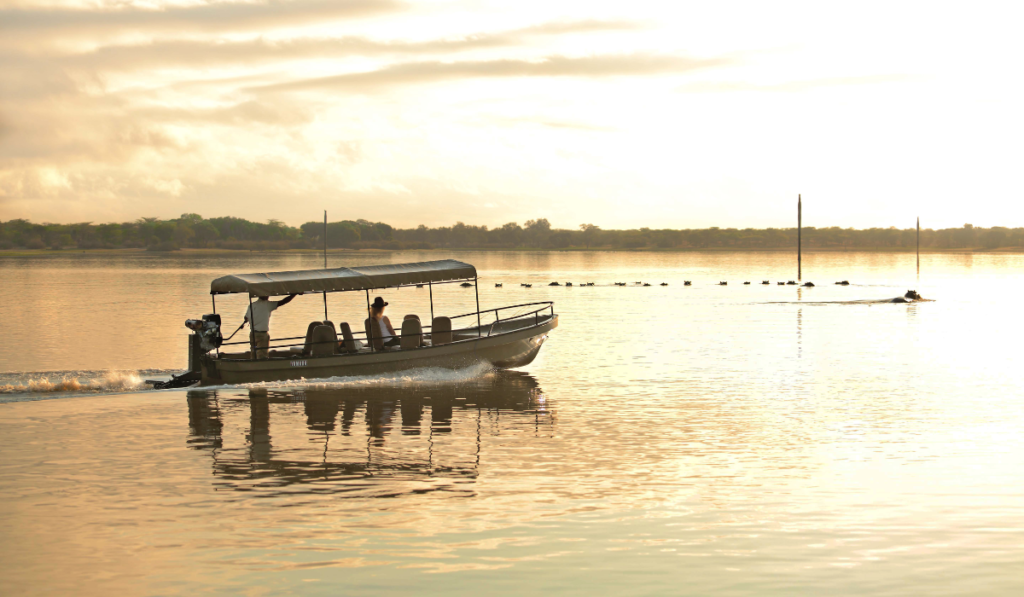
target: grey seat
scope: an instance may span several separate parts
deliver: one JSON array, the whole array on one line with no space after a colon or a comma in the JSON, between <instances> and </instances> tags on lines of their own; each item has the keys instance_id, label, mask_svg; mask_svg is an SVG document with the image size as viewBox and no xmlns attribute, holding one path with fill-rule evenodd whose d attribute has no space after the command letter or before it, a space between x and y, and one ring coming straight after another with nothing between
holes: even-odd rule
<instances>
[{"instance_id":1,"label":"grey seat","mask_svg":"<svg viewBox=\"0 0 1024 597\"><path fill-rule=\"evenodd\" d=\"M335 334L336 340L338 336L336 327L333 322L329 320L325 320L322 324L329 326L333 330ZM335 354L340 353L340 344L336 344L334 347Z\"/></svg>"},{"instance_id":2,"label":"grey seat","mask_svg":"<svg viewBox=\"0 0 1024 597\"><path fill-rule=\"evenodd\" d=\"M418 318L406 318L403 322L401 333L400 346L402 350L420 348L422 341L422 328Z\"/></svg>"},{"instance_id":3,"label":"grey seat","mask_svg":"<svg viewBox=\"0 0 1024 597\"><path fill-rule=\"evenodd\" d=\"M450 343L452 342L452 326L450 318L445 316L434 317L432 324L431 333L432 345L437 346Z\"/></svg>"},{"instance_id":4,"label":"grey seat","mask_svg":"<svg viewBox=\"0 0 1024 597\"><path fill-rule=\"evenodd\" d=\"M343 340L342 342L343 352L353 353L358 351L356 345L350 326L346 321L339 324L339 326Z\"/></svg>"},{"instance_id":5,"label":"grey seat","mask_svg":"<svg viewBox=\"0 0 1024 597\"><path fill-rule=\"evenodd\" d=\"M303 349L301 354L308 356L312 353L312 337L314 328L322 324L318 321L314 321L309 323L305 337L305 341Z\"/></svg>"},{"instance_id":6,"label":"grey seat","mask_svg":"<svg viewBox=\"0 0 1024 597\"><path fill-rule=\"evenodd\" d=\"M333 327L321 324L315 327L312 334L312 349L311 356L327 356L335 354L336 348L338 343L337 339L337 335Z\"/></svg>"},{"instance_id":7,"label":"grey seat","mask_svg":"<svg viewBox=\"0 0 1024 597\"><path fill-rule=\"evenodd\" d=\"M373 326L371 326L372 319L368 318L364 321L364 326L368 344L375 350L383 350L383 338L382 338L378 327L375 331Z\"/></svg>"}]
</instances>

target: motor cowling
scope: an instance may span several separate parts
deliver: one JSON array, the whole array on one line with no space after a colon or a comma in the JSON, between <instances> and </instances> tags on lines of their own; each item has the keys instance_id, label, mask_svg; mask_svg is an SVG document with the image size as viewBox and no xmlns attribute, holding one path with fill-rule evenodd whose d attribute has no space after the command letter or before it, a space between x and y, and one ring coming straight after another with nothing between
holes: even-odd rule
<instances>
[{"instance_id":1,"label":"motor cowling","mask_svg":"<svg viewBox=\"0 0 1024 597\"><path fill-rule=\"evenodd\" d=\"M216 314L202 315L202 319L190 319L185 321L185 326L200 337L199 346L204 353L219 348L223 342L223 338L220 330L221 320L220 315Z\"/></svg>"}]
</instances>

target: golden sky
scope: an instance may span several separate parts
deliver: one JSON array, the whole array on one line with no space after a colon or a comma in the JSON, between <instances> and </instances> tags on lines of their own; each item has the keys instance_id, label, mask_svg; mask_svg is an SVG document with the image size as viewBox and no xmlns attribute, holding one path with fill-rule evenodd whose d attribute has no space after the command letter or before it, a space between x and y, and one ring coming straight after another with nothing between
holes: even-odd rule
<instances>
[{"instance_id":1,"label":"golden sky","mask_svg":"<svg viewBox=\"0 0 1024 597\"><path fill-rule=\"evenodd\" d=\"M546 216L558 228L589 222L604 227L792 227L797 192L805 198L805 225L910 227L918 214L926 227L1024 225L1024 129L1022 5L1015 2L713 2L649 1L281 0L236 2L97 0L86 2L0 0L0 221L19 217L56 222L129 220L144 216L174 217L187 212L301 224L328 210L332 220L363 218L402 225L497 224Z\"/></svg>"}]
</instances>

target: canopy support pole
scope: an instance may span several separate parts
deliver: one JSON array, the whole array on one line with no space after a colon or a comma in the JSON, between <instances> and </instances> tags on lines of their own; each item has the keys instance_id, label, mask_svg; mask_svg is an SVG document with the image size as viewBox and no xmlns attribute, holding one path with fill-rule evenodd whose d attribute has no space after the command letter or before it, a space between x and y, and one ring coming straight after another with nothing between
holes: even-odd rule
<instances>
[{"instance_id":1,"label":"canopy support pole","mask_svg":"<svg viewBox=\"0 0 1024 597\"><path fill-rule=\"evenodd\" d=\"M428 289L430 293L430 299L431 321L431 328L432 328L434 317L434 309L432 297L432 283L428 282Z\"/></svg>"},{"instance_id":2,"label":"canopy support pole","mask_svg":"<svg viewBox=\"0 0 1024 597\"><path fill-rule=\"evenodd\" d=\"M252 308L252 295L248 293L250 322L249 323L250 327L250 360L256 360L256 343L254 327L254 312Z\"/></svg>"},{"instance_id":3,"label":"canopy support pole","mask_svg":"<svg viewBox=\"0 0 1024 597\"><path fill-rule=\"evenodd\" d=\"M211 294L212 306L213 313L215 316L216 312L216 305L215 294ZM218 346L215 350L218 357L220 356L219 353L219 348Z\"/></svg>"},{"instance_id":4,"label":"canopy support pole","mask_svg":"<svg viewBox=\"0 0 1024 597\"><path fill-rule=\"evenodd\" d=\"M368 319L370 323L368 327L368 331L367 340L370 346L371 352L375 351L373 340L373 322L371 310L370 305L369 293L369 289L366 289L366 299Z\"/></svg>"},{"instance_id":5,"label":"canopy support pole","mask_svg":"<svg viewBox=\"0 0 1024 597\"><path fill-rule=\"evenodd\" d=\"M478 287L478 278L474 277L474 287L476 298L476 302L478 325L478 337L482 337L482 327L480 315L480 309Z\"/></svg>"},{"instance_id":6,"label":"canopy support pole","mask_svg":"<svg viewBox=\"0 0 1024 597\"><path fill-rule=\"evenodd\" d=\"M327 303L327 291L324 291L323 296L324 307L325 321L329 320L328 314Z\"/></svg>"}]
</instances>

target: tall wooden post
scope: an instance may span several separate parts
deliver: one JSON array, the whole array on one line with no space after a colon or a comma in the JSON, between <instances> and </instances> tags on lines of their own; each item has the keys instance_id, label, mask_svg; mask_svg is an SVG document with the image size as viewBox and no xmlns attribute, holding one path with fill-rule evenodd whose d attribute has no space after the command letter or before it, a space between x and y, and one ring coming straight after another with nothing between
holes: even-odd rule
<instances>
[{"instance_id":1,"label":"tall wooden post","mask_svg":"<svg viewBox=\"0 0 1024 597\"><path fill-rule=\"evenodd\" d=\"M918 274L920 271L920 219L918 216L917 221L916 243L917 263L917 268Z\"/></svg>"},{"instance_id":2,"label":"tall wooden post","mask_svg":"<svg viewBox=\"0 0 1024 597\"><path fill-rule=\"evenodd\" d=\"M798 194L798 281L802 281L802 199L800 194Z\"/></svg>"}]
</instances>

